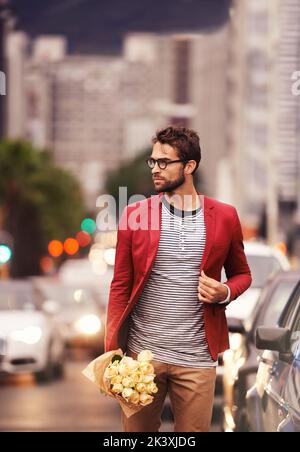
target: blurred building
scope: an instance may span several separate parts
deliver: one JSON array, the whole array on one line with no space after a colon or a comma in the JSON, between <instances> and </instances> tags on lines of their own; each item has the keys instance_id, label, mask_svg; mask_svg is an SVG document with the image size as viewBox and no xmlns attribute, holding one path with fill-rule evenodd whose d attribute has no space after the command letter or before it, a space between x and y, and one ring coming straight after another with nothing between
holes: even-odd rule
<instances>
[{"instance_id":1,"label":"blurred building","mask_svg":"<svg viewBox=\"0 0 300 452\"><path fill-rule=\"evenodd\" d=\"M189 100L196 112L191 119L190 125L199 132L202 151L202 160L200 166L203 165L202 173L204 192L209 196L215 197L224 202L230 193L230 177L224 157L226 157L226 101L227 97L226 80L228 41L228 29L226 25L218 30L191 36L189 56L190 78L190 85Z\"/></svg>"},{"instance_id":2,"label":"blurred building","mask_svg":"<svg viewBox=\"0 0 300 452\"><path fill-rule=\"evenodd\" d=\"M226 117L225 113L226 97L226 78L228 38L228 29L224 27L220 29L204 33L167 34L133 33L126 37L124 45L124 56L130 61L145 61L156 69L152 73L152 91L154 95L151 102L155 111L156 124L180 124L191 127L199 132L203 157L202 162L203 185L206 195L215 196L221 191L223 198L228 187L227 183L228 171L224 176L223 184L219 183L220 169L223 163L222 158L226 150Z\"/></svg>"},{"instance_id":3,"label":"blurred building","mask_svg":"<svg viewBox=\"0 0 300 452\"><path fill-rule=\"evenodd\" d=\"M7 72L8 76L7 81L7 123L6 134L8 138L22 138L26 136L26 113L25 90L25 66L28 56L28 51L29 41L27 36L24 32L16 31L9 34L7 38L6 48L7 60Z\"/></svg>"},{"instance_id":4,"label":"blurred building","mask_svg":"<svg viewBox=\"0 0 300 452\"><path fill-rule=\"evenodd\" d=\"M285 232L289 232L291 227L296 222L300 227L300 101L299 96L292 95L291 86L292 82L291 78L294 71L300 70L300 2L296 0L278 0L277 16L278 20L278 55L276 59L276 87L277 111L276 139L278 143L276 149L277 153L276 157L278 180L278 193L280 225Z\"/></svg>"},{"instance_id":5,"label":"blurred building","mask_svg":"<svg viewBox=\"0 0 300 452\"><path fill-rule=\"evenodd\" d=\"M57 163L72 170L82 182L88 205L94 207L97 196L103 187L107 171L134 157L149 146L155 130L170 123L180 123L194 128L199 132L203 154L203 180L206 194L215 196L220 190L224 198L227 187L228 171L223 171L222 184L219 175L224 161L226 129L225 101L226 97L227 27L218 30L199 34L172 34L132 33L125 36L122 55L118 57L68 55L66 38L58 36L41 36L28 45L26 36L19 32L11 35L9 48L11 72L11 86L12 92L10 114L10 136L15 137L23 136L31 140L36 146L49 148L53 153Z\"/></svg>"},{"instance_id":6,"label":"blurred building","mask_svg":"<svg viewBox=\"0 0 300 452\"><path fill-rule=\"evenodd\" d=\"M122 162L132 158L149 144L155 125L155 118L151 112L154 93L153 74L155 69L145 61L132 61L122 57L67 55L65 38L53 37L43 37L35 41L31 57L27 60L25 80L26 90L26 135L35 145L52 149L56 163L72 170L82 183L87 203L91 208L95 207L96 197L101 192L108 171L118 167Z\"/></svg>"},{"instance_id":7,"label":"blurred building","mask_svg":"<svg viewBox=\"0 0 300 452\"><path fill-rule=\"evenodd\" d=\"M300 143L299 112L299 100L291 94L291 74L300 67L300 3L295 0L254 0L250 2L243 0L235 0L233 4L230 27L227 100L228 135L227 140L228 158L231 163L232 196L228 200L236 205L243 219L250 229L257 230L265 209L267 221L267 234L271 244L283 237L292 218L292 211L297 203L299 188L299 147Z\"/></svg>"},{"instance_id":8,"label":"blurred building","mask_svg":"<svg viewBox=\"0 0 300 452\"><path fill-rule=\"evenodd\" d=\"M8 0L0 0L0 60L1 82L0 105L0 139L6 135L7 119L7 72L6 49L7 35L14 25L14 20L10 5Z\"/></svg>"}]
</instances>

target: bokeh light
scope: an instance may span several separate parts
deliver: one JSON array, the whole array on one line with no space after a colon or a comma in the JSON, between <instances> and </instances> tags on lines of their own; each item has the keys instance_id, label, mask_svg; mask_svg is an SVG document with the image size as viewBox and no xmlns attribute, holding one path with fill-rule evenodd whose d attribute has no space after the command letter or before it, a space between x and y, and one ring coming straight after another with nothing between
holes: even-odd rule
<instances>
[{"instance_id":1,"label":"bokeh light","mask_svg":"<svg viewBox=\"0 0 300 452\"><path fill-rule=\"evenodd\" d=\"M53 257L59 257L63 252L63 243L57 240L53 240L48 244L48 248L49 254Z\"/></svg>"},{"instance_id":2,"label":"bokeh light","mask_svg":"<svg viewBox=\"0 0 300 452\"><path fill-rule=\"evenodd\" d=\"M81 231L77 233L76 238L76 239L79 244L79 246L84 247L88 246L91 242L91 237L87 232Z\"/></svg>"},{"instance_id":3,"label":"bokeh light","mask_svg":"<svg viewBox=\"0 0 300 452\"><path fill-rule=\"evenodd\" d=\"M5 245L0 245L0 264L4 264L8 262L10 260L12 256L12 252L9 246Z\"/></svg>"},{"instance_id":4,"label":"bokeh light","mask_svg":"<svg viewBox=\"0 0 300 452\"><path fill-rule=\"evenodd\" d=\"M89 258L90 262L101 261L103 261L103 258L104 250L101 245L95 244L91 247L89 254Z\"/></svg>"},{"instance_id":5,"label":"bokeh light","mask_svg":"<svg viewBox=\"0 0 300 452\"><path fill-rule=\"evenodd\" d=\"M81 226L82 231L83 231L89 234L93 234L95 232L97 225L96 227L96 223L93 219L89 218L86 218L82 221Z\"/></svg>"},{"instance_id":6,"label":"bokeh light","mask_svg":"<svg viewBox=\"0 0 300 452\"><path fill-rule=\"evenodd\" d=\"M42 269L43 273L49 273L53 271L55 267L54 261L51 257L47 256L43 256L40 260L40 268Z\"/></svg>"},{"instance_id":7,"label":"bokeh light","mask_svg":"<svg viewBox=\"0 0 300 452\"><path fill-rule=\"evenodd\" d=\"M106 249L104 253L104 259L107 264L111 266L113 266L115 262L115 258L116 250L115 248L108 248L110 249Z\"/></svg>"},{"instance_id":8,"label":"bokeh light","mask_svg":"<svg viewBox=\"0 0 300 452\"><path fill-rule=\"evenodd\" d=\"M65 240L64 244L64 248L65 252L69 255L74 255L78 252L79 248L79 244L76 239L72 238L69 238Z\"/></svg>"}]
</instances>

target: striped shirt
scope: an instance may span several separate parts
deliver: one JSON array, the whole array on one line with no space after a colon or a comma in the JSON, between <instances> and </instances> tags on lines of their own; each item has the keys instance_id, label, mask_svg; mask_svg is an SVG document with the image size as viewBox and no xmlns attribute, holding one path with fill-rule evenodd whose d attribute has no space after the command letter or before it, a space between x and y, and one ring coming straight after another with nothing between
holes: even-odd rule
<instances>
[{"instance_id":1,"label":"striped shirt","mask_svg":"<svg viewBox=\"0 0 300 452\"><path fill-rule=\"evenodd\" d=\"M163 195L162 200L162 220L160 238L157 254L149 277L144 287L141 295L131 314L128 342L128 350L138 353L144 349L152 350L154 359L165 363L196 368L217 366L209 352L204 329L204 312L203 303L199 301L197 288L199 283L200 267L204 250L206 235L203 210L201 207L194 211L184 211L176 209L168 203L167 199Z\"/></svg>"}]
</instances>

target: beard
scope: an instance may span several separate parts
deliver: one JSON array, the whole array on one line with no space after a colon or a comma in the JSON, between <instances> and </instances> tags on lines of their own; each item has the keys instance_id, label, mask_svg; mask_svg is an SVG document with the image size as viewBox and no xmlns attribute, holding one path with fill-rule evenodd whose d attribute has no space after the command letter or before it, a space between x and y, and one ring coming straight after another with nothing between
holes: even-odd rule
<instances>
[{"instance_id":1,"label":"beard","mask_svg":"<svg viewBox=\"0 0 300 452\"><path fill-rule=\"evenodd\" d=\"M156 187L155 188L155 189L158 193L163 192L170 192L181 186L185 181L185 177L183 173L175 180L171 181L162 181L162 183L160 186Z\"/></svg>"}]
</instances>

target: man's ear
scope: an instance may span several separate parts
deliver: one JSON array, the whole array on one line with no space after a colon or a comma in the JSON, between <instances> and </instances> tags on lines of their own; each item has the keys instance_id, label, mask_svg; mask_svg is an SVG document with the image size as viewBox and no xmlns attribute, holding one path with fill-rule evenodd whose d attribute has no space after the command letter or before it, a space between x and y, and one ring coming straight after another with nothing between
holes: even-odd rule
<instances>
[{"instance_id":1,"label":"man's ear","mask_svg":"<svg viewBox=\"0 0 300 452\"><path fill-rule=\"evenodd\" d=\"M187 162L185 166L185 170L186 174L192 174L192 173L194 170L196 166L196 161L192 160L191 160Z\"/></svg>"}]
</instances>

